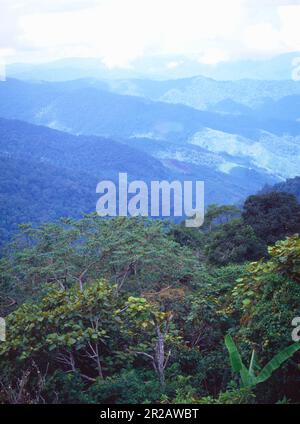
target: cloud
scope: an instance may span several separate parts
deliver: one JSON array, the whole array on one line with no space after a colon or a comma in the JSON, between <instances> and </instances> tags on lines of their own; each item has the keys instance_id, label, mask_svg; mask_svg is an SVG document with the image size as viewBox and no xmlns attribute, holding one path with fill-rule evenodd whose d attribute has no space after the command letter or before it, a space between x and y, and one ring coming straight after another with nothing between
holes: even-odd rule
<instances>
[{"instance_id":1,"label":"cloud","mask_svg":"<svg viewBox=\"0 0 300 424\"><path fill-rule=\"evenodd\" d=\"M1 0L0 33L0 47L16 54L8 60L49 60L69 56L81 56L100 57L108 67L121 66L129 66L134 59L155 54L184 55L193 56L205 63L211 63L243 57L254 57L258 55L268 55L300 49L299 43L300 37L299 21L300 17L300 1L285 0L127 0L22 0Z\"/></svg>"},{"instance_id":2,"label":"cloud","mask_svg":"<svg viewBox=\"0 0 300 424\"><path fill-rule=\"evenodd\" d=\"M3 0L1 1L8 4L12 4L12 8L18 13L38 13L61 12L72 11L76 10L80 10L93 7L98 5L103 1L95 0L42 0L44 1L36 0L17 0L13 2L10 0Z\"/></svg>"}]
</instances>

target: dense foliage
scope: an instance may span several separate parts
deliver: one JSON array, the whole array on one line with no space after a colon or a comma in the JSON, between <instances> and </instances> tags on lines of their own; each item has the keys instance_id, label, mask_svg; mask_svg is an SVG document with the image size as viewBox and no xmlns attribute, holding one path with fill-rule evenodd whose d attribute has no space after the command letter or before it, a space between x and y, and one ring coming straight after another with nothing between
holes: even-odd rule
<instances>
[{"instance_id":1,"label":"dense foliage","mask_svg":"<svg viewBox=\"0 0 300 424\"><path fill-rule=\"evenodd\" d=\"M268 244L271 244L287 235L291 235L300 231L300 206L295 197L291 194L280 192L272 192L266 194L251 196L247 199L244 205L243 217L246 224L250 225L258 236Z\"/></svg>"},{"instance_id":2,"label":"dense foliage","mask_svg":"<svg viewBox=\"0 0 300 424\"><path fill-rule=\"evenodd\" d=\"M200 230L158 221L151 221L140 218L103 220L94 215L87 215L79 220L67 219L39 226L23 225L12 243L8 244L0 261L0 301L1 315L6 317L7 341L0 343L0 403L214 403L300 403L299 345L292 338L298 331L291 323L299 315L300 297L300 239L296 232L299 224L297 215L290 216L286 232L281 229L281 239L267 248L265 241L274 236L274 228L270 225L268 234L265 213L256 214L255 226L241 210L228 206L211 206L208 210L204 226ZM282 210L282 203L274 197L272 217ZM253 200L270 205L270 198L263 195ZM251 197L245 202L244 212L254 202Z\"/></svg>"}]
</instances>

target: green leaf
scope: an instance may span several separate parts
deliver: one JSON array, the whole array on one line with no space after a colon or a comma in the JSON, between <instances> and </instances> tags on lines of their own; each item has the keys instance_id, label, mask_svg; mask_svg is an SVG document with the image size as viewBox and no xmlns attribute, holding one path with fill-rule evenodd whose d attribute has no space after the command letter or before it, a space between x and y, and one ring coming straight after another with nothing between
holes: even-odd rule
<instances>
[{"instance_id":1,"label":"green leaf","mask_svg":"<svg viewBox=\"0 0 300 424\"><path fill-rule=\"evenodd\" d=\"M235 344L231 336L227 335L225 338L225 344L228 350L230 358L231 366L234 372L235 372L239 373L244 387L249 387L253 385L254 383L253 379L249 372L243 363L241 357Z\"/></svg>"},{"instance_id":2,"label":"green leaf","mask_svg":"<svg viewBox=\"0 0 300 424\"><path fill-rule=\"evenodd\" d=\"M293 356L295 352L297 352L300 348L300 344L298 343L294 343L296 344L291 345L280 352L264 367L259 375L256 379L256 384L262 383L263 382L270 378L274 371L275 371L287 360Z\"/></svg>"},{"instance_id":3,"label":"green leaf","mask_svg":"<svg viewBox=\"0 0 300 424\"><path fill-rule=\"evenodd\" d=\"M232 368L234 372L239 372L242 370L243 366L242 360L235 344L231 336L230 335L226 335L225 340L225 344L229 353L230 360Z\"/></svg>"}]
</instances>

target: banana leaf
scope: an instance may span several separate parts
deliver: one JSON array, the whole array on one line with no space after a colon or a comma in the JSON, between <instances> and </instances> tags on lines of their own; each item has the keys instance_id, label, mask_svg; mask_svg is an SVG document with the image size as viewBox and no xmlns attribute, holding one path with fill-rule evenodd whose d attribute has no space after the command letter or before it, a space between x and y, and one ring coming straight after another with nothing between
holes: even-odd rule
<instances>
[{"instance_id":1,"label":"banana leaf","mask_svg":"<svg viewBox=\"0 0 300 424\"><path fill-rule=\"evenodd\" d=\"M243 363L241 357L235 344L231 336L227 335L225 338L225 344L228 350L232 369L235 372L239 373L244 387L249 387L253 385L254 383L253 379L249 372Z\"/></svg>"},{"instance_id":2,"label":"banana leaf","mask_svg":"<svg viewBox=\"0 0 300 424\"><path fill-rule=\"evenodd\" d=\"M274 371L275 371L287 360L293 356L295 352L297 352L300 348L300 343L294 343L281 351L264 367L258 376L255 380L257 384L261 383L265 381L269 378L270 378Z\"/></svg>"},{"instance_id":3,"label":"banana leaf","mask_svg":"<svg viewBox=\"0 0 300 424\"><path fill-rule=\"evenodd\" d=\"M269 379L273 373L275 371L280 368L283 363L294 355L300 348L300 343L295 343L291 345L284 349L275 356L261 371L256 359L256 355L255 351L252 352L251 361L250 360L249 371L244 365L240 355L236 346L231 336L227 335L225 338L225 344L228 350L232 369L234 372L239 373L244 387L251 387L263 382ZM255 375L259 372L258 376Z\"/></svg>"}]
</instances>

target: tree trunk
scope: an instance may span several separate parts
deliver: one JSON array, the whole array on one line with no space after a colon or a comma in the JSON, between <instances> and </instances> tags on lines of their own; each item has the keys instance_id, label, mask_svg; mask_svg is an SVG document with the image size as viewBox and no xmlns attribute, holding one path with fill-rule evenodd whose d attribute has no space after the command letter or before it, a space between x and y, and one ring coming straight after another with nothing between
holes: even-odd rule
<instances>
[{"instance_id":1,"label":"tree trunk","mask_svg":"<svg viewBox=\"0 0 300 424\"><path fill-rule=\"evenodd\" d=\"M160 383L162 388L166 387L165 386L165 371L164 373L165 367L165 337L163 333L161 331L159 326L157 324L156 330L158 338L157 341L156 346L155 357L156 367L159 378Z\"/></svg>"}]
</instances>

